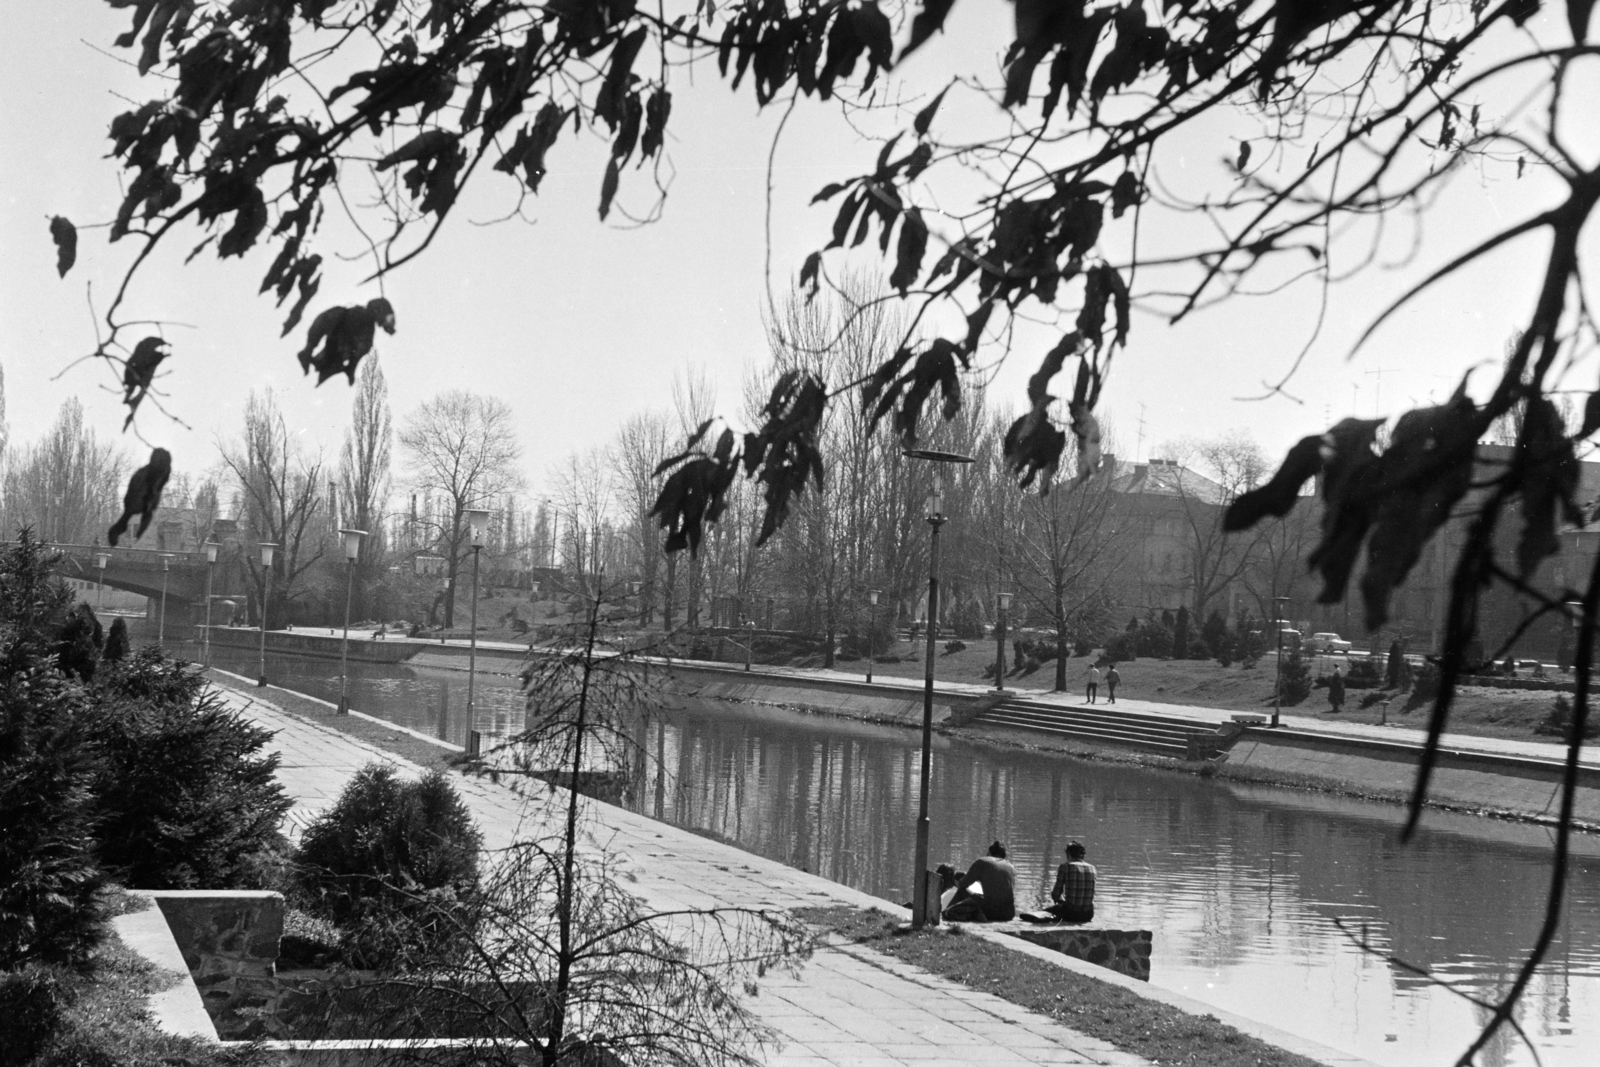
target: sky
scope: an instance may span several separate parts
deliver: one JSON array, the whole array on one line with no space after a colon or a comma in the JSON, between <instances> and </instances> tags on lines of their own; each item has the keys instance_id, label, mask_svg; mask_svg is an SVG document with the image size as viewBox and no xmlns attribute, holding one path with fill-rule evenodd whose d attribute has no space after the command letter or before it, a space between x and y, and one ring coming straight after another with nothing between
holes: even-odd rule
<instances>
[{"instance_id":1,"label":"sky","mask_svg":"<svg viewBox=\"0 0 1600 1067\"><path fill-rule=\"evenodd\" d=\"M779 297L808 252L826 243L833 210L806 205L818 187L870 167L890 115L845 120L836 107L802 101L772 148L783 107L758 108L748 86L731 94L708 66L677 82L669 145L672 182L660 221L640 227L595 216L604 155L597 141L552 152L550 173L522 219L493 223L513 206L514 184L492 172L459 206L432 250L385 281L399 329L377 345L398 425L415 406L446 389L464 388L505 398L516 412L527 472L537 495L569 454L606 444L631 413L670 406L674 381L701 372L718 387L719 409L737 423L745 374L769 355L763 322L768 260ZM104 132L115 114L160 92L110 46L130 15L91 0L15 5L0 51L0 357L12 447L38 439L68 396L82 399L92 425L141 461L147 446L168 446L180 471L199 472L215 461L217 444L237 437L250 391L272 390L300 441L335 462L354 394L341 378L317 388L294 359L305 327L280 340L281 310L255 292L272 252L264 247L242 260L179 262L198 232L149 265L130 295L139 316L161 321L175 353L159 383L166 415L147 410L125 435L115 378L103 364L74 362L95 346L97 321L134 249L130 240L107 246L103 230L81 230L78 268L58 279L47 224L58 213L82 225L112 217L120 189ZM1345 415L1391 414L1446 396L1469 368L1492 366L1531 306L1546 242L1528 237L1403 311L1352 359L1353 341L1390 298L1489 231L1549 205L1552 189L1536 172L1521 182L1504 166L1460 173L1416 239L1408 223L1395 221L1376 265L1331 289L1321 332L1284 395L1252 400L1290 368L1312 335L1323 292L1306 282L1267 296L1237 298L1170 325L1156 315L1138 315L1128 349L1118 356L1102 409L1122 455L1147 459L1175 440L1247 431L1272 455ZM946 29L885 86L916 107L955 70L993 71L1010 34L1010 7L1001 0L962 0ZM1193 192L1216 185L1239 142L1262 128L1254 115L1221 114L1164 148L1157 164L1164 183ZM1021 406L1027 378L1060 330L1025 326L1007 356L986 352L994 404ZM331 265L317 305L361 303L379 292L354 262ZM628 172L618 204L638 212L651 205L642 172ZM994 106L969 103L950 122L1005 121ZM1559 16L1543 12L1532 30L1556 38ZM766 240L768 151L773 152L770 247ZM1578 383L1593 388L1594 367L1578 368Z\"/></svg>"}]
</instances>

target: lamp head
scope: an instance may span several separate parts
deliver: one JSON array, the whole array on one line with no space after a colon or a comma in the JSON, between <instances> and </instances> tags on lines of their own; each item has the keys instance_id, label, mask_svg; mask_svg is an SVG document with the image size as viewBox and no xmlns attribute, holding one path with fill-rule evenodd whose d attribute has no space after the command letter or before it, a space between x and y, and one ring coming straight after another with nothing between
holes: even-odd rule
<instances>
[{"instance_id":1,"label":"lamp head","mask_svg":"<svg viewBox=\"0 0 1600 1067\"><path fill-rule=\"evenodd\" d=\"M164 553L161 557L164 572L170 570L170 563L172 556Z\"/></svg>"},{"instance_id":2,"label":"lamp head","mask_svg":"<svg viewBox=\"0 0 1600 1067\"><path fill-rule=\"evenodd\" d=\"M102 551L96 553L96 567L103 571L109 563L110 556L109 552Z\"/></svg>"},{"instance_id":3,"label":"lamp head","mask_svg":"<svg viewBox=\"0 0 1600 1067\"><path fill-rule=\"evenodd\" d=\"M482 548L485 542L490 511L481 509L466 509L465 517L469 527L470 542L474 548Z\"/></svg>"},{"instance_id":4,"label":"lamp head","mask_svg":"<svg viewBox=\"0 0 1600 1067\"><path fill-rule=\"evenodd\" d=\"M874 588L867 591L870 605L876 606L879 602L880 594L880 590Z\"/></svg>"},{"instance_id":5,"label":"lamp head","mask_svg":"<svg viewBox=\"0 0 1600 1067\"><path fill-rule=\"evenodd\" d=\"M217 560L219 546L217 542L208 540L203 546L206 558L207 564L214 564Z\"/></svg>"},{"instance_id":6,"label":"lamp head","mask_svg":"<svg viewBox=\"0 0 1600 1067\"><path fill-rule=\"evenodd\" d=\"M1000 612L1008 611L1014 594L1010 592L1001 592L997 594Z\"/></svg>"},{"instance_id":7,"label":"lamp head","mask_svg":"<svg viewBox=\"0 0 1600 1067\"><path fill-rule=\"evenodd\" d=\"M259 546L260 550L261 565L266 568L270 568L273 563L275 549L279 547L278 543L272 542L261 542Z\"/></svg>"},{"instance_id":8,"label":"lamp head","mask_svg":"<svg viewBox=\"0 0 1600 1067\"><path fill-rule=\"evenodd\" d=\"M366 535L367 531L351 528L345 528L340 531L343 542L344 555L348 562L353 563L357 560L362 540Z\"/></svg>"}]
</instances>

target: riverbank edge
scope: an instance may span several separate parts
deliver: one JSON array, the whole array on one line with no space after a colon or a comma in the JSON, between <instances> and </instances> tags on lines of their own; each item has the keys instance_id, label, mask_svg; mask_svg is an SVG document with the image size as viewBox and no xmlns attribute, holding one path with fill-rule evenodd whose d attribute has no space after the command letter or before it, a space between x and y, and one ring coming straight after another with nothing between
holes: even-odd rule
<instances>
[{"instance_id":1,"label":"riverbank edge","mask_svg":"<svg viewBox=\"0 0 1600 1067\"><path fill-rule=\"evenodd\" d=\"M1412 796L1410 781L1382 789L1341 775L1257 765L1239 761L1190 761L1079 739L975 722L953 725L951 711L983 704L985 696L936 690L934 731L942 736L997 748L1061 755L1088 761L1124 764L1177 773L1215 777L1244 784L1327 794L1392 805L1408 805ZM920 727L922 712L922 694L865 683L769 674L690 664L673 664L668 671L668 688L682 696L703 697L891 726ZM1311 754L1337 749L1384 764L1405 766L1408 779L1414 768L1412 746L1393 742L1318 735L1303 731L1253 730L1246 733L1255 746L1267 745ZM1550 827L1559 821L1547 796L1539 808L1504 806L1482 802L1480 791L1466 787L1467 798L1440 795L1437 772L1435 787L1425 806L1436 810ZM1457 754L1476 774L1514 785L1526 782L1531 760L1480 753ZM847 694L855 698L839 704L795 697L794 692ZM1577 818L1572 826L1585 833L1600 834L1600 819ZM1593 770L1585 769L1584 778L1595 778ZM1555 774L1553 762L1545 771Z\"/></svg>"},{"instance_id":2,"label":"riverbank edge","mask_svg":"<svg viewBox=\"0 0 1600 1067\"><path fill-rule=\"evenodd\" d=\"M1262 1043L1328 1067L1379 1067L1363 1058L1174 992L1166 990L975 924L964 924L964 929L986 941L1076 975L1122 989L1147 1001L1153 1010L1196 1019L1209 1018ZM374 747L426 767L463 771L460 750L418 733L363 712L339 715L333 703L279 686L255 687L250 679L216 668L208 669L208 681L249 701L260 701L282 712L355 737ZM874 896L870 908L902 924L910 923L910 910ZM717 835L712 840L741 854L760 855ZM1226 1049L1239 1047L1219 1037L1215 1039ZM1134 1051L1112 1041L1122 1051ZM1002 996L1021 1007L1029 1006ZM861 949L877 953L866 945Z\"/></svg>"},{"instance_id":3,"label":"riverbank edge","mask_svg":"<svg viewBox=\"0 0 1600 1067\"><path fill-rule=\"evenodd\" d=\"M1000 696L992 691L934 683L934 730L941 736L1004 749L1030 751L1188 774L1213 775L1228 781L1404 806L1411 800L1417 746L1389 741L1333 736L1305 731L1249 729L1230 757L1218 762L1187 761L1131 748L968 720ZM649 658L642 661L645 674L667 694L789 710L879 725L921 728L923 695L921 686L817 677L801 672ZM1443 753L1425 806L1440 811L1543 826L1558 824L1557 764L1482 752ZM474 654L466 644L396 638L385 641L351 640L350 659L465 672ZM268 631L268 651L336 658L342 642L337 634ZM475 654L479 672L511 677L520 674L530 647L480 643ZM1576 830L1600 835L1600 772L1584 767ZM255 646L260 630L215 628L214 642L232 647Z\"/></svg>"}]
</instances>

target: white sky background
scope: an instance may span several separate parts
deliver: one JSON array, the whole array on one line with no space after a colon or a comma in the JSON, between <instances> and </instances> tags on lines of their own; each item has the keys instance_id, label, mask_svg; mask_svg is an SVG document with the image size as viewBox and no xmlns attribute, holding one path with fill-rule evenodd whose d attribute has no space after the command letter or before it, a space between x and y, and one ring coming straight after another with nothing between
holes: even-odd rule
<instances>
[{"instance_id":1,"label":"white sky background","mask_svg":"<svg viewBox=\"0 0 1600 1067\"><path fill-rule=\"evenodd\" d=\"M625 416L650 407L668 408L674 377L701 367L719 387L719 411L737 421L745 370L768 354L763 326L767 155L783 104L759 111L749 84L731 94L710 65L676 77L667 151L675 173L661 222L635 230L595 217L605 149L593 137L581 148L565 133L526 222L474 225L502 214L514 203L514 181L485 168L428 253L387 280L399 331L378 341L397 425L420 401L458 386L503 397L514 407L535 495L569 452L607 444ZM1307 281L1271 297L1236 299L1172 326L1138 314L1128 350L1118 355L1102 408L1122 455L1134 454L1143 416L1143 458L1171 439L1248 429L1275 459L1296 439L1348 414L1392 413L1447 395L1469 365L1494 363L1532 304L1548 240L1535 234L1459 276L1397 317L1353 360L1345 359L1356 337L1387 299L1495 228L1550 206L1556 193L1532 168L1520 183L1511 167L1461 172L1432 215L1413 263L1375 269L1334 288L1323 333L1288 389L1305 400L1245 400L1282 375L1309 337L1321 293ZM38 439L68 395L81 397L97 430L114 437L124 414L114 373L94 362L61 372L96 343L84 286L88 283L102 315L137 239L111 246L87 224L113 217L120 190L105 131L114 115L161 92L108 52L130 17L95 0L14 3L0 47L0 347L12 447ZM204 233L176 239L136 282L130 310L164 322L174 353L158 381L164 406L189 428L146 407L135 428L146 444L170 447L178 470L197 473L215 461L215 442L237 436L248 391L271 387L302 439L335 462L353 394L340 377L317 389L294 360L308 322L327 305L365 302L378 288L356 288L360 264L332 267L303 322L289 338L277 337L285 311L255 292L274 249L263 244L244 259L218 263L208 250L185 269L180 260ZM806 207L818 187L870 168L880 145L841 120L837 106L802 100L777 147L770 261L779 298L807 252L826 244L836 204ZM1010 6L1001 0L960 0L946 32L908 62L899 91L916 106L954 70L993 72L1010 34ZM1217 117L1160 152L1156 166L1168 185L1227 187L1220 161L1261 128L1251 115ZM1024 329L991 394L995 403L1021 406L1025 381L1060 330ZM58 213L80 225L78 266L58 280L47 222ZM646 173L626 170L617 205L639 213L651 202ZM1562 16L1547 9L1530 25L1546 40L1566 40ZM947 121L1004 120L995 107L967 105ZM1410 250L1409 223L1393 227L1390 260ZM1108 226L1105 244L1113 260L1126 255L1125 231ZM138 463L148 452L133 431L120 439ZM1591 365L1572 378L1574 387L1594 388ZM1078 288L1063 287L1070 321ZM1280 164L1304 166L1303 149Z\"/></svg>"}]
</instances>

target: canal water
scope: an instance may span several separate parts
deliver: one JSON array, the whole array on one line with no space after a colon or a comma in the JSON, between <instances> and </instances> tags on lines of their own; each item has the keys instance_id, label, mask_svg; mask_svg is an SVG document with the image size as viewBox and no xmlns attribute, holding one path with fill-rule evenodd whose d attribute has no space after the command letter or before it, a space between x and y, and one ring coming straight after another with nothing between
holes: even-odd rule
<instances>
[{"instance_id":1,"label":"canal water","mask_svg":"<svg viewBox=\"0 0 1600 1067\"><path fill-rule=\"evenodd\" d=\"M1536 934L1548 885L1550 834L1542 828L1434 812L1411 844L1399 844L1397 807L1117 765L1105 765L935 738L931 854L963 864L1002 839L1019 871L1021 900L1044 900L1067 840L1082 840L1099 871L1098 910L1106 921L1154 931L1152 984L1395 1067L1452 1063L1489 1013L1479 1005L1504 991ZM636 809L675 824L713 831L755 852L895 901L909 900L919 750L915 731L743 705L677 699L648 727L646 775L629 800ZM1545 1065L1590 1065L1600 1044L1600 840L1581 836L1558 941L1519 1009L1518 1021ZM351 663L351 707L432 733L464 739L465 676L461 672ZM523 707L514 677L478 675L479 729L498 737L521 727ZM336 662L269 655L272 682L329 700L338 698ZM1536 1063L1527 1046L1507 1029L1479 1061L1489 1067ZM255 676L255 656L218 648L216 665Z\"/></svg>"}]
</instances>

